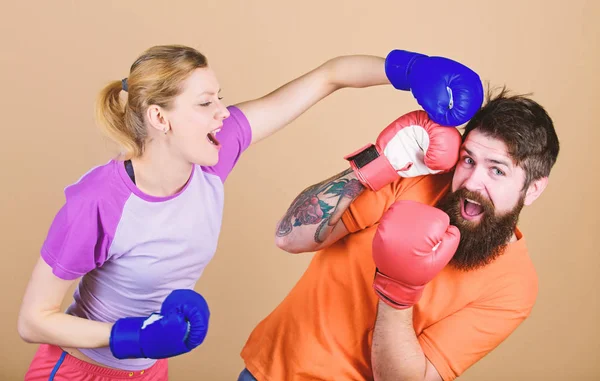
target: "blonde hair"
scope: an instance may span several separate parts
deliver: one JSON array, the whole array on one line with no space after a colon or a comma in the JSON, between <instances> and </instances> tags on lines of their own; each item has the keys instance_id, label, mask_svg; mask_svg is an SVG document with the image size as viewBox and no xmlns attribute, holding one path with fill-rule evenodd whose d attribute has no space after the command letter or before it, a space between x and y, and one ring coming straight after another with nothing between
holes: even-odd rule
<instances>
[{"instance_id":1,"label":"blonde hair","mask_svg":"<svg viewBox=\"0 0 600 381\"><path fill-rule=\"evenodd\" d=\"M124 80L112 81L101 90L96 102L96 119L105 134L122 148L122 156L124 160L140 156L144 151L144 147L147 140L148 132L145 122L145 112L150 105L156 105L168 109L172 104L173 99L182 91L181 84L195 69L207 67L208 63L206 57L195 49L180 45L162 45L152 47L141 54L131 66L129 76ZM123 90L127 91L127 101L123 104L120 97Z\"/></svg>"}]
</instances>

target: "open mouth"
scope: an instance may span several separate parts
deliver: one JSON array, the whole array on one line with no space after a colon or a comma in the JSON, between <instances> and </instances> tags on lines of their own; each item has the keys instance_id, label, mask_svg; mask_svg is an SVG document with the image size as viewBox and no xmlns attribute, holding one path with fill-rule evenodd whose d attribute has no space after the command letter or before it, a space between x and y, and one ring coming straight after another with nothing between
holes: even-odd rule
<instances>
[{"instance_id":1,"label":"open mouth","mask_svg":"<svg viewBox=\"0 0 600 381\"><path fill-rule=\"evenodd\" d=\"M207 140L213 145L219 147L220 145L219 141L217 140L216 135L221 129L221 127L218 128L212 131L207 134Z\"/></svg>"},{"instance_id":2,"label":"open mouth","mask_svg":"<svg viewBox=\"0 0 600 381\"><path fill-rule=\"evenodd\" d=\"M468 218L474 218L479 216L484 213L483 212L484 210L481 204L473 200L466 198L464 198L462 203L462 207L464 216Z\"/></svg>"}]
</instances>

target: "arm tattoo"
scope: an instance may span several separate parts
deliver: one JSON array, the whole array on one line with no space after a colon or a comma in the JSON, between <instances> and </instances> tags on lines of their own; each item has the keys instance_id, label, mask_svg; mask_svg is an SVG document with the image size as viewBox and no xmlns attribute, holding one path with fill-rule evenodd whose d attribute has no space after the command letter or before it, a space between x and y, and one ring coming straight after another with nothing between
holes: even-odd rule
<instances>
[{"instance_id":1,"label":"arm tattoo","mask_svg":"<svg viewBox=\"0 0 600 381\"><path fill-rule=\"evenodd\" d=\"M321 236L322 233L325 227L330 226L330 217L326 219L325 218L317 228L314 235L314 241L317 243L322 243L325 241L324 240Z\"/></svg>"},{"instance_id":2,"label":"arm tattoo","mask_svg":"<svg viewBox=\"0 0 600 381\"><path fill-rule=\"evenodd\" d=\"M305 225L312 225L319 224L314 235L316 242L321 242L320 236L322 232L326 227L335 225L341 217L341 213L336 213L341 200L346 198L350 201L357 197L364 188L362 184L356 179L344 179L343 177L353 171L349 169L340 174L307 188L297 196L279 224L276 235L281 237L290 234L294 227ZM335 206L325 201L330 199Z\"/></svg>"}]
</instances>

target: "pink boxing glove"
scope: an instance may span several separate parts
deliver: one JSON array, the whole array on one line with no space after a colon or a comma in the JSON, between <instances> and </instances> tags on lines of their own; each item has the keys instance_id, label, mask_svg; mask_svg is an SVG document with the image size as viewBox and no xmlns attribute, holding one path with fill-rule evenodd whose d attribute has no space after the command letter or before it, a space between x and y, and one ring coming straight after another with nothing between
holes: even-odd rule
<instances>
[{"instance_id":1,"label":"pink boxing glove","mask_svg":"<svg viewBox=\"0 0 600 381\"><path fill-rule=\"evenodd\" d=\"M460 233L457 227L450 225L449 216L441 210L431 206L413 201L404 200L395 202L383 216L375 234L372 245L372 254L376 268L376 272L373 284L374 289L382 301L396 309L406 309L417 303L421 296L425 285L433 279L450 261L458 247L460 239Z\"/></svg>"},{"instance_id":2,"label":"pink boxing glove","mask_svg":"<svg viewBox=\"0 0 600 381\"><path fill-rule=\"evenodd\" d=\"M358 150L344 157L350 164L360 182L367 188L376 191L400 177L413 177L444 172L451 170L458 160L459 151L462 137L456 128L442 126L432 121L425 111L418 110L406 114L398 118L383 130L378 137L375 145L369 144Z\"/></svg>"}]
</instances>

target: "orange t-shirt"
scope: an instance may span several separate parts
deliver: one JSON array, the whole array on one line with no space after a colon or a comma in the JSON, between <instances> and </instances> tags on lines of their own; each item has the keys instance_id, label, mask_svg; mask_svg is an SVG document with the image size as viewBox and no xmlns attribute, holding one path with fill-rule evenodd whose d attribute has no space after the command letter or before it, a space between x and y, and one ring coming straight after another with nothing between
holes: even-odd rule
<instances>
[{"instance_id":1,"label":"orange t-shirt","mask_svg":"<svg viewBox=\"0 0 600 381\"><path fill-rule=\"evenodd\" d=\"M351 234L315 254L306 271L284 300L253 330L241 353L247 368L260 381L343 380L372 380L371 346L378 301L372 286L375 270L371 249L372 240L380 217L398 199L409 199L432 205L449 190L452 174L443 174L398 180L377 192L365 191L352 204L341 219ZM413 307L414 329L425 355L436 368L444 380L453 380L501 343L530 313L537 295L537 275L528 254L523 236L517 228L517 241L509 244L504 254L487 266L471 272L459 271L447 265L425 288L420 301Z\"/></svg>"}]
</instances>

